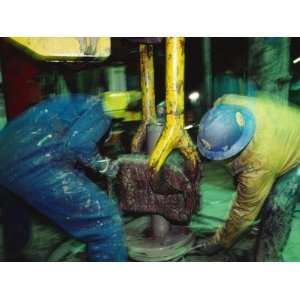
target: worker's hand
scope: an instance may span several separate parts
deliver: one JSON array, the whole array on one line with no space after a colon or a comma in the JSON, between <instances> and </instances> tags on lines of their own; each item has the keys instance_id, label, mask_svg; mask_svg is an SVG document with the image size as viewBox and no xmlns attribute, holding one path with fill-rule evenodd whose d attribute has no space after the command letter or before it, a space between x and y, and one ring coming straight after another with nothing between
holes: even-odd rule
<instances>
[{"instance_id":1,"label":"worker's hand","mask_svg":"<svg viewBox=\"0 0 300 300\"><path fill-rule=\"evenodd\" d=\"M224 250L224 247L218 242L214 236L206 238L203 238L198 240L194 248L198 255L212 255L222 250Z\"/></svg>"},{"instance_id":2,"label":"worker's hand","mask_svg":"<svg viewBox=\"0 0 300 300\"><path fill-rule=\"evenodd\" d=\"M117 158L116 160L110 160L110 163L109 163L107 171L105 173L106 176L111 178L115 178L117 176L120 166L120 162Z\"/></svg>"},{"instance_id":3,"label":"worker's hand","mask_svg":"<svg viewBox=\"0 0 300 300\"><path fill-rule=\"evenodd\" d=\"M114 160L106 157L105 158L101 158L101 159L97 161L97 168L96 168L98 172L99 173L105 176L112 178L116 177L120 167L120 162L118 159Z\"/></svg>"}]
</instances>

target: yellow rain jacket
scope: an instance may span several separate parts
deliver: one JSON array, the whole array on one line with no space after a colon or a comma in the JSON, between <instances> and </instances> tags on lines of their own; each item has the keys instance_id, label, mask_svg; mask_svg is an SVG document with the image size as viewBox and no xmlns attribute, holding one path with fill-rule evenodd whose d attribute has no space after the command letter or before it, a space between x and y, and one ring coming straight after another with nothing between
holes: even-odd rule
<instances>
[{"instance_id":1,"label":"yellow rain jacket","mask_svg":"<svg viewBox=\"0 0 300 300\"><path fill-rule=\"evenodd\" d=\"M226 95L216 100L215 105L221 104L239 105L247 108L254 114L256 121L256 131L254 136L248 145L237 158L227 164L233 176L235 176L237 183L237 195L229 215L229 218L223 227L218 230L214 237L220 244L228 248L253 222L257 217L276 179L300 163L300 110L295 107L279 104L274 100L260 98L253 98L236 95Z\"/></svg>"}]
</instances>

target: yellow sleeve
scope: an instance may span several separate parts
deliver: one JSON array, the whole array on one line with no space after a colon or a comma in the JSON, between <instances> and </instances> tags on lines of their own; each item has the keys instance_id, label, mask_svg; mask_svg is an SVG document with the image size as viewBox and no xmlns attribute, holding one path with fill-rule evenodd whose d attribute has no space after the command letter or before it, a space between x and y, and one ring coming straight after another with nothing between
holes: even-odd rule
<instances>
[{"instance_id":1,"label":"yellow sleeve","mask_svg":"<svg viewBox=\"0 0 300 300\"><path fill-rule=\"evenodd\" d=\"M216 99L213 104L213 106L219 105L220 104L224 101L224 97L219 97L221 98Z\"/></svg>"},{"instance_id":2,"label":"yellow sleeve","mask_svg":"<svg viewBox=\"0 0 300 300\"><path fill-rule=\"evenodd\" d=\"M243 173L238 176L237 195L236 199L231 209L229 217L225 225L216 232L215 237L216 241L227 248L231 246L236 239L254 222L260 211L263 205L265 200L270 192L276 177L272 173L265 170L260 170L258 171L251 171Z\"/></svg>"},{"instance_id":3,"label":"yellow sleeve","mask_svg":"<svg viewBox=\"0 0 300 300\"><path fill-rule=\"evenodd\" d=\"M251 101L253 104L253 98L245 96L239 95L229 94L227 94L222 96L215 101L213 105L215 106L221 104L225 104L238 105L245 106L245 104L251 105Z\"/></svg>"}]
</instances>

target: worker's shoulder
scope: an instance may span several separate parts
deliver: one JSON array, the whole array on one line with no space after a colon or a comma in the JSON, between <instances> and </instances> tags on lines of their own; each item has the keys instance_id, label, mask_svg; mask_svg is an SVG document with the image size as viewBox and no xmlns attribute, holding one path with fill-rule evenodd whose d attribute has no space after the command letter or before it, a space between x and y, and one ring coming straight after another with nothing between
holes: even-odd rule
<instances>
[{"instance_id":1,"label":"worker's shoulder","mask_svg":"<svg viewBox=\"0 0 300 300\"><path fill-rule=\"evenodd\" d=\"M280 112L282 115L282 112L288 112L292 110L290 106L283 103L271 97L252 97L240 95L232 94L226 94L221 97L215 101L214 106L222 104L232 105L236 105L245 107L251 110L256 115L262 114L263 117L267 111L269 116L271 112L276 115L276 112Z\"/></svg>"},{"instance_id":2,"label":"worker's shoulder","mask_svg":"<svg viewBox=\"0 0 300 300\"><path fill-rule=\"evenodd\" d=\"M254 103L255 99L254 97L250 97L241 95L233 94L226 94L221 97L217 99L214 103L215 106L221 104L225 104L240 105L244 106L244 105L248 106L247 105Z\"/></svg>"},{"instance_id":3,"label":"worker's shoulder","mask_svg":"<svg viewBox=\"0 0 300 300\"><path fill-rule=\"evenodd\" d=\"M66 95L57 95L49 97L40 102L36 109L38 110L49 109L49 113L61 113L65 114L71 112L81 115L85 112L91 110L99 109L103 110L102 106L102 102L100 97L88 95L80 94L68 94Z\"/></svg>"},{"instance_id":4,"label":"worker's shoulder","mask_svg":"<svg viewBox=\"0 0 300 300\"><path fill-rule=\"evenodd\" d=\"M42 101L44 103L50 105L59 105L63 104L68 105L75 105L89 103L94 103L96 97L91 96L82 94L67 94L65 95L54 95L47 98Z\"/></svg>"}]
</instances>

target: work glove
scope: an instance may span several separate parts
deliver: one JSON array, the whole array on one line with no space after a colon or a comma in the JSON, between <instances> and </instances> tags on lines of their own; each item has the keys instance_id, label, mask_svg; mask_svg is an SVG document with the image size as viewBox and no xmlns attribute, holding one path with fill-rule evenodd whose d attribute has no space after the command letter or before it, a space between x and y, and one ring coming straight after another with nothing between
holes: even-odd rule
<instances>
[{"instance_id":1,"label":"work glove","mask_svg":"<svg viewBox=\"0 0 300 300\"><path fill-rule=\"evenodd\" d=\"M120 163L118 159L114 160L111 160L107 171L105 174L107 177L114 178L116 177L120 168Z\"/></svg>"},{"instance_id":2,"label":"work glove","mask_svg":"<svg viewBox=\"0 0 300 300\"><path fill-rule=\"evenodd\" d=\"M210 237L202 238L197 241L195 246L193 248L197 254L202 255L212 255L222 250L224 250L224 247L218 242L214 236L212 236Z\"/></svg>"},{"instance_id":3,"label":"work glove","mask_svg":"<svg viewBox=\"0 0 300 300\"><path fill-rule=\"evenodd\" d=\"M120 167L120 163L118 159L114 160L112 160L108 158L105 158L101 161L103 161L103 168L98 170L98 172L110 178L115 178L118 173Z\"/></svg>"}]
</instances>

